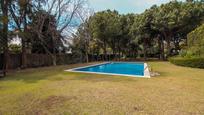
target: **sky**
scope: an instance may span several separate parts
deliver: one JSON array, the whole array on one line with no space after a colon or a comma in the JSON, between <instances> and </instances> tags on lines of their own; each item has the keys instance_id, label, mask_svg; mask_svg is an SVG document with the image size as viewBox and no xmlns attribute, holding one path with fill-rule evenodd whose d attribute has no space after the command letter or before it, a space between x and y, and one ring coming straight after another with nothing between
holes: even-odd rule
<instances>
[{"instance_id":1,"label":"sky","mask_svg":"<svg viewBox=\"0 0 204 115\"><path fill-rule=\"evenodd\" d=\"M160 5L164 3L167 3L171 0L89 0L90 7L94 9L95 12L109 9L114 10L120 11L119 12L120 14L135 13L141 13L145 11L145 9L147 9L151 7L152 5L157 4L155 5Z\"/></svg>"}]
</instances>

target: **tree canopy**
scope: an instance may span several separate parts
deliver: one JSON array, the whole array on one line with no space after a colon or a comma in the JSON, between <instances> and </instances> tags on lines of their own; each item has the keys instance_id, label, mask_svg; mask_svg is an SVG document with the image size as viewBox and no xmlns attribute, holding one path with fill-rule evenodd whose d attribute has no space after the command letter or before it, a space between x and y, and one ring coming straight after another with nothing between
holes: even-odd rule
<instances>
[{"instance_id":1,"label":"tree canopy","mask_svg":"<svg viewBox=\"0 0 204 115\"><path fill-rule=\"evenodd\" d=\"M100 54L104 54L106 56L108 51L109 54L117 55L117 57L144 57L145 60L148 57L156 57L161 59L165 59L170 56L178 54L181 49L183 43L187 45L187 34L203 23L204 17L204 3L201 1L188 1L184 2L172 1L171 2L157 6L155 5L148 9L144 12L140 14L132 14L122 15L115 11L110 10L98 12L93 15L87 20L90 25L90 33L89 33L92 37L90 43L93 42L99 46L101 50L100 49Z\"/></svg>"}]
</instances>

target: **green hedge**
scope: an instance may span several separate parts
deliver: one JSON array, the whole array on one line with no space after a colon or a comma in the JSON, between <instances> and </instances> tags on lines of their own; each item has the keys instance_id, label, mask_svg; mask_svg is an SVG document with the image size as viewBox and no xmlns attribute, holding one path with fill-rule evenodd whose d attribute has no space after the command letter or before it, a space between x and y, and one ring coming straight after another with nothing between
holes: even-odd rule
<instances>
[{"instance_id":1,"label":"green hedge","mask_svg":"<svg viewBox=\"0 0 204 115\"><path fill-rule=\"evenodd\" d=\"M193 55L200 57L204 57L204 24L194 30L190 33L189 33L187 37L188 44L187 53L185 54L190 55L188 54Z\"/></svg>"},{"instance_id":2,"label":"green hedge","mask_svg":"<svg viewBox=\"0 0 204 115\"><path fill-rule=\"evenodd\" d=\"M173 58L169 58L169 61L174 64L176 65L189 67L198 68L204 68L204 58L200 57L187 58L177 57L171 57Z\"/></svg>"}]
</instances>

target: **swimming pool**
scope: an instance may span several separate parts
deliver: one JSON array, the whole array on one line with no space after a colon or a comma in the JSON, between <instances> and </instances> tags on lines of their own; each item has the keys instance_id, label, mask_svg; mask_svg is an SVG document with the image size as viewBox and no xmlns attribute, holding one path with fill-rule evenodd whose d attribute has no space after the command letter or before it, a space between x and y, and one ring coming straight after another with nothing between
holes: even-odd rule
<instances>
[{"instance_id":1,"label":"swimming pool","mask_svg":"<svg viewBox=\"0 0 204 115\"><path fill-rule=\"evenodd\" d=\"M76 68L69 70L66 71L70 71L74 72L91 73L100 74L115 75L125 76L136 77L145 77L150 78L150 76L148 68L146 63L142 63L128 62L108 62L100 64L99 64L88 66Z\"/></svg>"}]
</instances>

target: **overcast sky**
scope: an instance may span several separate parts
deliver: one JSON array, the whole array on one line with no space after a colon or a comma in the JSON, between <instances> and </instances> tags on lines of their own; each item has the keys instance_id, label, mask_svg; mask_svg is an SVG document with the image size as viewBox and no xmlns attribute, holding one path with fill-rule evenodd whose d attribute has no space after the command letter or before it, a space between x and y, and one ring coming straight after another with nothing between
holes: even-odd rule
<instances>
[{"instance_id":1,"label":"overcast sky","mask_svg":"<svg viewBox=\"0 0 204 115\"><path fill-rule=\"evenodd\" d=\"M155 5L160 5L164 3L167 3L171 0L89 0L89 3L92 9L93 8L95 12L109 9L114 10L114 9L118 11L120 11L118 12L122 14L133 13L141 13L152 6L152 5L157 4ZM185 0L181 0L183 1Z\"/></svg>"}]
</instances>

